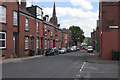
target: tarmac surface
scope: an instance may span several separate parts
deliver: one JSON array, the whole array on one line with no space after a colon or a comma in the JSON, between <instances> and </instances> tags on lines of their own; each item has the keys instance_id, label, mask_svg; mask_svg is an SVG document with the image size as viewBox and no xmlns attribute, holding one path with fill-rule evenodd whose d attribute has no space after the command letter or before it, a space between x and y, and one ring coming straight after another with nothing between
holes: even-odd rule
<instances>
[{"instance_id":1,"label":"tarmac surface","mask_svg":"<svg viewBox=\"0 0 120 80\"><path fill-rule=\"evenodd\" d=\"M18 59L10 60L4 60L2 64L2 77L5 78L71 78L75 79L84 78L118 78L118 61L106 60L102 60L98 58L99 54L95 52L93 53L88 53L84 50L80 51L78 51L65 54L61 54L53 56L42 56L25 59L16 60Z\"/></svg>"}]
</instances>

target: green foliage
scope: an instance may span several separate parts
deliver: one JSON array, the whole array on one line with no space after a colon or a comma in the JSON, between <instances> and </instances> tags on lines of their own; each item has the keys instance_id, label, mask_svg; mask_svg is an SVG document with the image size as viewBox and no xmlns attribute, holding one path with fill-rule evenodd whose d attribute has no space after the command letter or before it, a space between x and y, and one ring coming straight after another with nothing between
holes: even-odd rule
<instances>
[{"instance_id":1,"label":"green foliage","mask_svg":"<svg viewBox=\"0 0 120 80\"><path fill-rule=\"evenodd\" d=\"M69 30L71 30L72 34L72 39L75 44L76 46L77 44L77 42L81 42L82 43L83 42L85 38L83 30L78 26L70 26Z\"/></svg>"},{"instance_id":2,"label":"green foliage","mask_svg":"<svg viewBox=\"0 0 120 80\"><path fill-rule=\"evenodd\" d=\"M86 37L84 41L86 43L88 44L86 45L91 45L91 38L90 37Z\"/></svg>"}]
</instances>

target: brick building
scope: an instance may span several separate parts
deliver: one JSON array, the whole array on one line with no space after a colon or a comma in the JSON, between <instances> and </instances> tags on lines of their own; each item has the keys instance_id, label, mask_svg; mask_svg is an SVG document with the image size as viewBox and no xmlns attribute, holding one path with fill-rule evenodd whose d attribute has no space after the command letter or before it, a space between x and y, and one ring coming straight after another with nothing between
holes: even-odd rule
<instances>
[{"instance_id":1,"label":"brick building","mask_svg":"<svg viewBox=\"0 0 120 80\"><path fill-rule=\"evenodd\" d=\"M96 31L94 29L93 32L91 34L91 44L94 50L96 50Z\"/></svg>"},{"instance_id":2,"label":"brick building","mask_svg":"<svg viewBox=\"0 0 120 80\"><path fill-rule=\"evenodd\" d=\"M18 0L16 0L13 2L9 2L10 0L7 2L1 2L0 0L0 28L1 26L0 31L0 56L11 57L11 58L18 53L18 48L19 48L17 44L14 43L18 43L18 36L19 30L18 32L19 25L19 21L18 23L19 19L18 14L20 13L18 12L19 6L18 8L19 4L17 1Z\"/></svg>"},{"instance_id":3,"label":"brick building","mask_svg":"<svg viewBox=\"0 0 120 80\"><path fill-rule=\"evenodd\" d=\"M72 36L69 35L73 35L72 34L71 30L67 29L68 35L67 35L68 47L72 47Z\"/></svg>"},{"instance_id":4,"label":"brick building","mask_svg":"<svg viewBox=\"0 0 120 80\"><path fill-rule=\"evenodd\" d=\"M26 0L22 0L21 4L16 0L13 2L8 2L10 1L4 2L0 2L0 10L2 11L0 14L1 18L0 16L0 27L1 25L0 32L0 56L4 57L8 57L9 58L26 56L30 55L30 52L32 52L32 55L38 55L38 51L41 49L45 51L44 52L48 49L54 47L60 48L65 47L65 39L66 32L59 28L60 26L60 24L57 24L57 20L55 8L55 4L54 2L53 15L49 22L49 16L47 15L46 14L44 18L43 16L43 12L41 7L32 5L31 7L26 7ZM72 35L68 35L66 36L70 36Z\"/></svg>"},{"instance_id":5,"label":"brick building","mask_svg":"<svg viewBox=\"0 0 120 80\"><path fill-rule=\"evenodd\" d=\"M104 0L105 1L100 1L99 4L99 19L98 24L99 24L96 29L97 33L96 31L97 42L99 43L97 47L98 47L100 54L101 58L104 59L112 59L112 50L116 50L116 51L120 50L119 45L120 45L119 40L120 42L119 33L120 35L119 31L120 21L119 23L120 19L120 2L118 1L112 2Z\"/></svg>"},{"instance_id":6,"label":"brick building","mask_svg":"<svg viewBox=\"0 0 120 80\"><path fill-rule=\"evenodd\" d=\"M96 44L97 42L96 48L98 49L96 49L98 53L100 50L100 33L99 24L99 20L97 20L97 24L96 31Z\"/></svg>"},{"instance_id":7,"label":"brick building","mask_svg":"<svg viewBox=\"0 0 120 80\"><path fill-rule=\"evenodd\" d=\"M67 47L71 47L72 45L72 39L71 34L72 34L70 30L65 28L63 30L64 35L65 39L64 37L65 40L64 41L66 49Z\"/></svg>"}]
</instances>

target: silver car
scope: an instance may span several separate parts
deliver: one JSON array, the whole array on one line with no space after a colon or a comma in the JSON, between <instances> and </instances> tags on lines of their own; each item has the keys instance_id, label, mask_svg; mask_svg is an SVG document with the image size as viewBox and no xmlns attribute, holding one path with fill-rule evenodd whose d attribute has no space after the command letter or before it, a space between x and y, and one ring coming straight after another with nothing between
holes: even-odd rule
<instances>
[{"instance_id":1,"label":"silver car","mask_svg":"<svg viewBox=\"0 0 120 80\"><path fill-rule=\"evenodd\" d=\"M87 52L93 52L93 47L92 46L88 46L87 48Z\"/></svg>"},{"instance_id":2,"label":"silver car","mask_svg":"<svg viewBox=\"0 0 120 80\"><path fill-rule=\"evenodd\" d=\"M66 48L62 48L59 50L57 51L62 54L65 53L66 53Z\"/></svg>"}]
</instances>

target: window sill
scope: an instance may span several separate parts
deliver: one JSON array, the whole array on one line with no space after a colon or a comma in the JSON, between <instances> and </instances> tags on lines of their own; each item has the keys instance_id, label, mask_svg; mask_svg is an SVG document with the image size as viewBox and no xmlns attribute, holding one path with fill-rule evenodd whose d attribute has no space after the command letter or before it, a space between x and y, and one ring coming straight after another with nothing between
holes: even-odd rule
<instances>
[{"instance_id":1,"label":"window sill","mask_svg":"<svg viewBox=\"0 0 120 80\"><path fill-rule=\"evenodd\" d=\"M39 32L36 33L39 34Z\"/></svg>"},{"instance_id":2,"label":"window sill","mask_svg":"<svg viewBox=\"0 0 120 80\"><path fill-rule=\"evenodd\" d=\"M25 51L28 51L30 49L25 49Z\"/></svg>"},{"instance_id":3,"label":"window sill","mask_svg":"<svg viewBox=\"0 0 120 80\"><path fill-rule=\"evenodd\" d=\"M13 25L14 27L18 27L18 25Z\"/></svg>"},{"instance_id":4,"label":"window sill","mask_svg":"<svg viewBox=\"0 0 120 80\"><path fill-rule=\"evenodd\" d=\"M0 24L8 25L6 24L8 23L4 23L0 22Z\"/></svg>"},{"instance_id":5,"label":"window sill","mask_svg":"<svg viewBox=\"0 0 120 80\"><path fill-rule=\"evenodd\" d=\"M6 50L8 48L0 48L0 50Z\"/></svg>"},{"instance_id":6,"label":"window sill","mask_svg":"<svg viewBox=\"0 0 120 80\"><path fill-rule=\"evenodd\" d=\"M29 30L25 30L25 32L29 32Z\"/></svg>"}]
</instances>

